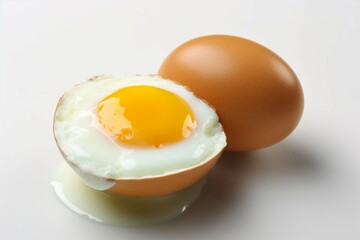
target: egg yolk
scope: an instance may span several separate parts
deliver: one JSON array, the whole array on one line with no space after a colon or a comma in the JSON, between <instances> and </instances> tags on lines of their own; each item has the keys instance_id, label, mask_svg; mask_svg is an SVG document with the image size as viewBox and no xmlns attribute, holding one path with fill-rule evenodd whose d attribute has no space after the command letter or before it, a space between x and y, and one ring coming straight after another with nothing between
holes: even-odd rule
<instances>
[{"instance_id":1,"label":"egg yolk","mask_svg":"<svg viewBox=\"0 0 360 240\"><path fill-rule=\"evenodd\" d=\"M148 147L160 147L166 144L174 143L190 136L192 132L196 127L196 122L192 111L187 103L180 97L166 90L150 86L133 86L120 89L105 98L99 102L96 111L99 123L104 129L110 133L112 137L120 143L129 144L133 146Z\"/></svg>"}]
</instances>

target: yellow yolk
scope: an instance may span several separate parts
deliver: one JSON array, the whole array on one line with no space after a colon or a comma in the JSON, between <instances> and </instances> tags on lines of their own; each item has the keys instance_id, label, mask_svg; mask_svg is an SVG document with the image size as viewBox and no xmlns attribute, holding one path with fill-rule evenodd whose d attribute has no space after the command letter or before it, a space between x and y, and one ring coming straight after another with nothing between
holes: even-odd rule
<instances>
[{"instance_id":1,"label":"yellow yolk","mask_svg":"<svg viewBox=\"0 0 360 240\"><path fill-rule=\"evenodd\" d=\"M148 86L132 86L120 89L105 98L98 103L97 110L97 115L99 122L103 128L111 134L113 138L122 143L138 146L152 147L150 146L160 147L165 144L174 143L190 136L192 130L197 126L192 111L186 102L178 96L168 91L156 87Z\"/></svg>"}]
</instances>

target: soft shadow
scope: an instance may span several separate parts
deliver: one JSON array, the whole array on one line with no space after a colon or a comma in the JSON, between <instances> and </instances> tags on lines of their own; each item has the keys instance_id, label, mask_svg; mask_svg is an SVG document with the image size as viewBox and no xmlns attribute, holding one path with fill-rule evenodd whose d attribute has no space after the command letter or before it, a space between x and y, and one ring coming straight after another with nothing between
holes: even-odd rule
<instances>
[{"instance_id":1,"label":"soft shadow","mask_svg":"<svg viewBox=\"0 0 360 240\"><path fill-rule=\"evenodd\" d=\"M283 144L279 144L264 150L258 151L256 165L254 169L255 173L253 174L265 174L270 176L279 177L283 175L292 175L299 174L305 176L317 176L322 172L323 166L317 154L313 149L309 148L304 145L293 143L289 141L289 142Z\"/></svg>"},{"instance_id":2,"label":"soft shadow","mask_svg":"<svg viewBox=\"0 0 360 240\"><path fill-rule=\"evenodd\" d=\"M285 144L279 144L273 147L259 151L251 152L225 152L216 166L209 174L206 183L198 200L181 216L169 222L150 227L153 230L157 230L173 232L181 232L189 230L202 232L210 228L215 228L220 220L224 218L235 209L240 209L246 207L246 196L252 185L257 179L265 177L267 181L295 175L305 178L317 177L322 173L322 167L314 152L289 142Z\"/></svg>"},{"instance_id":3,"label":"soft shadow","mask_svg":"<svg viewBox=\"0 0 360 240\"><path fill-rule=\"evenodd\" d=\"M197 228L208 228L215 224L220 219L222 215L226 215L226 211L231 211L231 206L241 204L241 200L244 193L242 184L244 183L243 178L245 171L250 168L254 161L255 157L255 153L225 152L216 166L209 174L207 178L207 181L198 200L192 205L184 215L174 220L174 224L188 225L190 227L196 224Z\"/></svg>"}]
</instances>

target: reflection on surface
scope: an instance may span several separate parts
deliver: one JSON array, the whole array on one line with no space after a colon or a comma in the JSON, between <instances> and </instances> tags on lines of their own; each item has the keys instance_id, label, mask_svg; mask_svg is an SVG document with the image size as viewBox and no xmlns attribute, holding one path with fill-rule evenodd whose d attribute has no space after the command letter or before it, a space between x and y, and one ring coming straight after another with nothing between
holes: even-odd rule
<instances>
[{"instance_id":1,"label":"reflection on surface","mask_svg":"<svg viewBox=\"0 0 360 240\"><path fill-rule=\"evenodd\" d=\"M129 226L143 226L167 221L181 215L187 208L191 204L197 199L205 182L205 178L189 187L178 192L166 196L147 198L142 198L128 197L116 195L110 195L100 191L95 190L87 186L67 164L63 163L60 167L54 179L51 183L57 195L66 206L76 213L95 221L114 225Z\"/></svg>"}]
</instances>

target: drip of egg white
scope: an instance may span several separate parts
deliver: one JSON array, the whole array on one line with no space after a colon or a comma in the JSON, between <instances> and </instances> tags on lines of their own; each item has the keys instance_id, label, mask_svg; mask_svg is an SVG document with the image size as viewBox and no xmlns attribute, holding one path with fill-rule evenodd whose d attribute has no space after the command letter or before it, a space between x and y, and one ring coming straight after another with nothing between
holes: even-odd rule
<instances>
[{"instance_id":1,"label":"drip of egg white","mask_svg":"<svg viewBox=\"0 0 360 240\"><path fill-rule=\"evenodd\" d=\"M182 214L199 196L202 188L205 182L204 178L191 186L178 192L169 195L157 197L145 198L128 197L117 195L111 195L103 191L96 190L84 183L80 177L83 173L77 175L69 165L64 163L59 168L51 184L60 200L70 209L76 213L91 220L112 225L129 226L141 226L154 224L164 222L172 219Z\"/></svg>"},{"instance_id":2,"label":"drip of egg white","mask_svg":"<svg viewBox=\"0 0 360 240\"><path fill-rule=\"evenodd\" d=\"M85 173L82 171L76 166L71 163L68 162L69 164L72 168L78 175L82 181L90 187L96 190L101 191L107 190L114 186L116 183L117 182L113 180L109 180L102 178L101 178L89 173Z\"/></svg>"}]
</instances>

